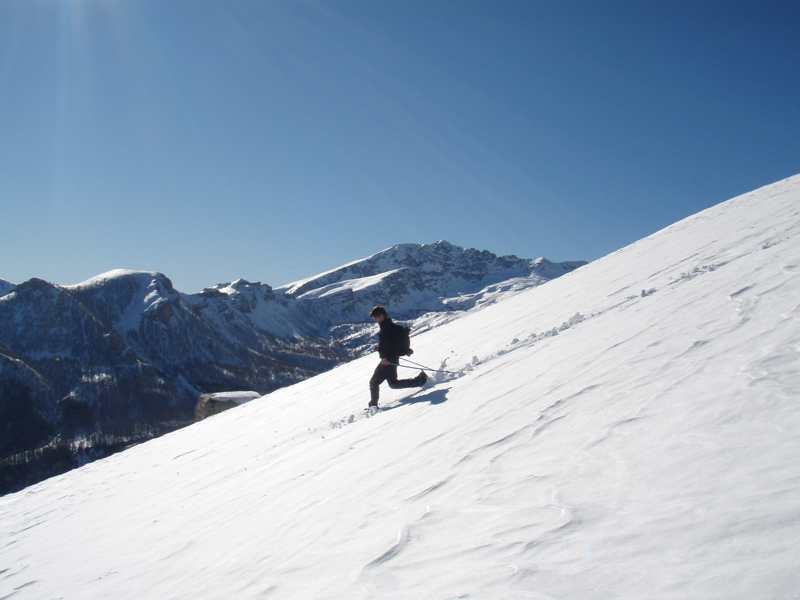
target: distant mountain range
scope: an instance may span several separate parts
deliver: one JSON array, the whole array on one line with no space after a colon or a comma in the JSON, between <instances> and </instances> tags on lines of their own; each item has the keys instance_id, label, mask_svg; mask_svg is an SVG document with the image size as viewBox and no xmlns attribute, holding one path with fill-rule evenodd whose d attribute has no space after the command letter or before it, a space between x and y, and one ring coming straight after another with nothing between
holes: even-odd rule
<instances>
[{"instance_id":1,"label":"distant mountain range","mask_svg":"<svg viewBox=\"0 0 800 600\"><path fill-rule=\"evenodd\" d=\"M59 286L36 278L16 286L0 279L0 484L0 494L14 490L122 448L192 423L194 407L201 393L250 390L264 394L302 380L366 353L375 341L375 328L367 318L371 307L384 304L395 319L410 322L417 331L456 318L475 307L543 283L582 266L584 262L551 263L545 259L530 260L459 247L443 241L428 245L402 244L309 279L278 288L242 280L213 286L191 296L177 291L162 273L114 270L74 286Z\"/></svg>"}]
</instances>

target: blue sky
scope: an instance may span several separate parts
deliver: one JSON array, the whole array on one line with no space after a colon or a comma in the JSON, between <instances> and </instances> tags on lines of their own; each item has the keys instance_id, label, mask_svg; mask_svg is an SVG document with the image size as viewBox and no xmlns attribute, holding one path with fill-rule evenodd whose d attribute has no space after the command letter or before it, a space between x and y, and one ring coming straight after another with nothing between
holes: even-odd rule
<instances>
[{"instance_id":1,"label":"blue sky","mask_svg":"<svg viewBox=\"0 0 800 600\"><path fill-rule=\"evenodd\" d=\"M161 271L183 292L194 293L207 286L242 278L277 286L328 270L399 243L431 243L440 239L496 253L555 260L595 260L695 212L800 171L800 2L607 1L157 0L0 0L0 277L18 284L32 277L69 285L114 268Z\"/></svg>"}]
</instances>

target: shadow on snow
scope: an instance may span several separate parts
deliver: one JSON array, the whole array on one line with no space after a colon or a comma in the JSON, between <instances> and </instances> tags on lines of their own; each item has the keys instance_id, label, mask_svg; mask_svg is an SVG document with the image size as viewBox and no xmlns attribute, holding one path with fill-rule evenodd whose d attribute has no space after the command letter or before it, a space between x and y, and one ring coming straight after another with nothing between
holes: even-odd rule
<instances>
[{"instance_id":1,"label":"shadow on snow","mask_svg":"<svg viewBox=\"0 0 800 600\"><path fill-rule=\"evenodd\" d=\"M383 411L391 410L402 406L411 405L424 402L427 402L431 405L437 405L446 401L449 388L424 391L415 393L398 401L398 402L382 408Z\"/></svg>"}]
</instances>

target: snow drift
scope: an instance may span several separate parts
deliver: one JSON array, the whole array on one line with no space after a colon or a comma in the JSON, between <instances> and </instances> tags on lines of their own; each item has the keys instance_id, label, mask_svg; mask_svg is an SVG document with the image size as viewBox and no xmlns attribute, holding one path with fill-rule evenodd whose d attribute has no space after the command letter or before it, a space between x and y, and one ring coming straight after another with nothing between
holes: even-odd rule
<instances>
[{"instance_id":1,"label":"snow drift","mask_svg":"<svg viewBox=\"0 0 800 600\"><path fill-rule=\"evenodd\" d=\"M363 414L374 357L364 358L176 432L0 500L0 598L204 598L538 598L787 598L800 592L800 468L797 461L800 437L800 179L800 175L711 208L563 277L482 308L414 338L415 362L462 374L436 373L433 386L418 392L382 390L383 411L368 419Z\"/></svg>"}]
</instances>

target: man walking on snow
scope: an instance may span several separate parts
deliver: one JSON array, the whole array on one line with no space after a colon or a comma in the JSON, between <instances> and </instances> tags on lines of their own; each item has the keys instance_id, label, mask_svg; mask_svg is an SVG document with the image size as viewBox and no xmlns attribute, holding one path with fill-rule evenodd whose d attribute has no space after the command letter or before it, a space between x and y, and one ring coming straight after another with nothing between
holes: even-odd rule
<instances>
[{"instance_id":1,"label":"man walking on snow","mask_svg":"<svg viewBox=\"0 0 800 600\"><path fill-rule=\"evenodd\" d=\"M378 347L373 348L378 352L381 359L369 383L370 397L369 407L378 407L379 391L380 384L387 381L390 388L395 389L417 387L422 387L427 380L427 375L422 371L413 379L397 380L397 366L402 350L401 337L404 328L394 323L389 317L384 307L377 306L371 311L370 316L380 327Z\"/></svg>"}]
</instances>

